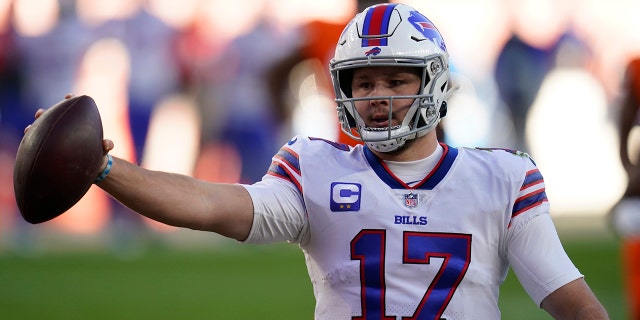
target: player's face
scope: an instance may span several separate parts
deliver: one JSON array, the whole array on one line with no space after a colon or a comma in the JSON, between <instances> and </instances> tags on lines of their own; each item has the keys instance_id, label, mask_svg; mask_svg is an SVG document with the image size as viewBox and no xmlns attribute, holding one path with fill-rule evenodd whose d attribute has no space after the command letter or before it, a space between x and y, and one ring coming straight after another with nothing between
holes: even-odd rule
<instances>
[{"instance_id":1,"label":"player's face","mask_svg":"<svg viewBox=\"0 0 640 320\"><path fill-rule=\"evenodd\" d=\"M377 97L397 96L406 95L415 95L419 93L421 82L421 78L417 75L416 68L404 67L367 67L354 70L352 85L352 94L354 98ZM389 111L391 107L390 99L378 99L355 101L356 109L368 127L385 127L399 125L404 118L414 99L393 99L393 108L392 112L391 123L389 123Z\"/></svg>"}]
</instances>

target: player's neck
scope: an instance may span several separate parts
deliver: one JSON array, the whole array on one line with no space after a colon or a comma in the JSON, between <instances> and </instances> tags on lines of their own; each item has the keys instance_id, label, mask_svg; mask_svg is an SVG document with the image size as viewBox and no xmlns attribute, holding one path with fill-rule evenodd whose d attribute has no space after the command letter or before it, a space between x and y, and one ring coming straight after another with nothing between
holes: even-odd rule
<instances>
[{"instance_id":1,"label":"player's neck","mask_svg":"<svg viewBox=\"0 0 640 320\"><path fill-rule=\"evenodd\" d=\"M411 186L421 182L436 166L444 152L444 148L438 145L434 153L427 157L419 160L411 161L389 161L391 160L384 161L391 172L399 179Z\"/></svg>"},{"instance_id":2,"label":"player's neck","mask_svg":"<svg viewBox=\"0 0 640 320\"><path fill-rule=\"evenodd\" d=\"M394 161L398 162L415 161L427 158L435 152L439 143L436 134L435 129L424 136L407 141L405 145L401 149L396 152L384 153L374 151L379 158L386 161Z\"/></svg>"}]
</instances>

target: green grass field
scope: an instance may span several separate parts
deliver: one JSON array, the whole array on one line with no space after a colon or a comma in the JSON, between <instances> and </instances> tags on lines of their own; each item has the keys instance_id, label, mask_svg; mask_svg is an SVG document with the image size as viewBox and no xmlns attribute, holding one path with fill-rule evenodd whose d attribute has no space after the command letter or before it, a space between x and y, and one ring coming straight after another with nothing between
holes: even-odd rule
<instances>
[{"instance_id":1,"label":"green grass field","mask_svg":"<svg viewBox=\"0 0 640 320\"><path fill-rule=\"evenodd\" d=\"M169 246L152 246L134 258L120 258L104 249L92 250L49 250L27 255L8 250L0 252L0 318L5 319L197 319L311 319L313 315L313 295L301 252L293 245L249 246L230 242L207 249ZM620 274L619 242L613 237L562 237L566 250L584 274L595 292L608 309L612 319L626 319ZM551 319L545 313L537 308L522 289L513 275L510 274L501 291L500 304L504 319Z\"/></svg>"}]
</instances>

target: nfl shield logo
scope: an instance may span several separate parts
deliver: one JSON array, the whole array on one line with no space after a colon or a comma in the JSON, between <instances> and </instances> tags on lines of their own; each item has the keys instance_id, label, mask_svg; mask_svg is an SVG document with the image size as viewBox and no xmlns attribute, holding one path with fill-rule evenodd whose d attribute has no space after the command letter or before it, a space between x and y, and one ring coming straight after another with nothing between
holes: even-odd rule
<instances>
[{"instance_id":1,"label":"nfl shield logo","mask_svg":"<svg viewBox=\"0 0 640 320\"><path fill-rule=\"evenodd\" d=\"M417 207L418 203L418 195L413 193L409 193L404 195L404 203L406 207L411 208Z\"/></svg>"}]
</instances>

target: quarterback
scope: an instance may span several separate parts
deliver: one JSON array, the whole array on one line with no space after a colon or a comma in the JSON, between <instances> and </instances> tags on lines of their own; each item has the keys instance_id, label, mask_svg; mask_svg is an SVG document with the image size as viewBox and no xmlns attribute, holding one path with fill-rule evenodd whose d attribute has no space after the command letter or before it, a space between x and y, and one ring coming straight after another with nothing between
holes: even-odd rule
<instances>
[{"instance_id":1,"label":"quarterback","mask_svg":"<svg viewBox=\"0 0 640 320\"><path fill-rule=\"evenodd\" d=\"M343 131L364 144L349 146L316 138L296 136L278 150L263 180L251 185L211 183L176 174L148 170L108 154L115 144L110 140L104 140L104 173L98 186L140 214L170 225L215 232L245 243L268 243L284 241L298 244L304 253L316 300L315 319L501 319L498 303L499 288L511 267L533 301L556 319L608 319L607 313L563 248L550 217L543 176L532 159L525 153L500 149L458 148L439 142L434 129L447 111L447 100L456 88L450 81L447 47L440 33L429 19L411 7L403 4L380 4L365 9L348 24L339 39L330 68L336 95L338 117Z\"/></svg>"}]
</instances>

